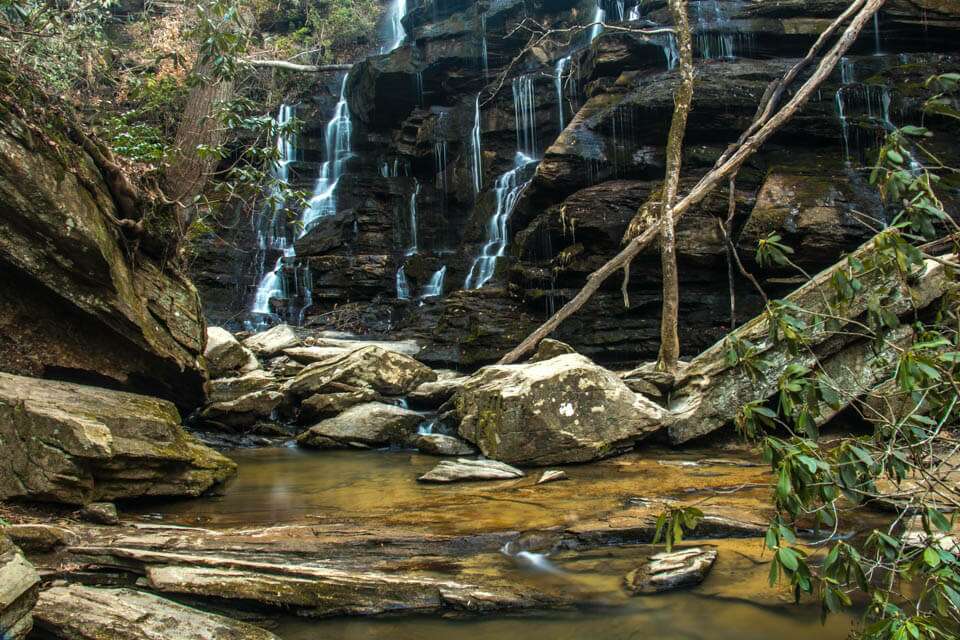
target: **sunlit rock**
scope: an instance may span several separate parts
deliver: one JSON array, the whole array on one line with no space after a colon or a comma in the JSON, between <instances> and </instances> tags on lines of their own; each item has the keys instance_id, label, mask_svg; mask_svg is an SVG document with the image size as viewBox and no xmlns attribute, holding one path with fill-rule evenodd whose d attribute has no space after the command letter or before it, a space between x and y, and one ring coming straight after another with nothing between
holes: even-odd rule
<instances>
[{"instance_id":1,"label":"sunlit rock","mask_svg":"<svg viewBox=\"0 0 960 640\"><path fill-rule=\"evenodd\" d=\"M423 419L422 414L393 405L376 402L369 402L351 407L337 416L321 421L299 436L296 442L301 446L315 448L368 447L395 444L405 444L416 431L417 426Z\"/></svg>"},{"instance_id":2,"label":"sunlit rock","mask_svg":"<svg viewBox=\"0 0 960 640\"><path fill-rule=\"evenodd\" d=\"M284 387L293 394L302 397L331 390L333 383L369 388L384 395L398 396L408 393L424 382L435 380L437 376L430 368L403 354L385 350L376 346L367 346L308 366Z\"/></svg>"},{"instance_id":3,"label":"sunlit rock","mask_svg":"<svg viewBox=\"0 0 960 640\"><path fill-rule=\"evenodd\" d=\"M15 545L0 532L0 638L7 640L23 640L29 635L33 625L32 610L37 600L39 576L34 568Z\"/></svg>"},{"instance_id":4,"label":"sunlit rock","mask_svg":"<svg viewBox=\"0 0 960 640\"><path fill-rule=\"evenodd\" d=\"M687 549L661 553L651 556L648 562L628 574L624 582L626 590L635 595L656 593L693 586L703 581L712 567L718 555L716 549L695 547Z\"/></svg>"}]
</instances>

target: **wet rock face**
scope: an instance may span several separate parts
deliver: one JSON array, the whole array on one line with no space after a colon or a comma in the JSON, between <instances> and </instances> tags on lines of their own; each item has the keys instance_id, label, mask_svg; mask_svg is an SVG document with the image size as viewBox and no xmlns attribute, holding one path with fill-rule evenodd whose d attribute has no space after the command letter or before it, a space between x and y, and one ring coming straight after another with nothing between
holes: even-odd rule
<instances>
[{"instance_id":1,"label":"wet rock face","mask_svg":"<svg viewBox=\"0 0 960 640\"><path fill-rule=\"evenodd\" d=\"M5 462L0 469L0 499L14 498L82 505L93 501L152 496L197 496L230 477L237 466L225 457L201 444L182 429L176 407L167 401L133 394L80 385L0 374L0 438L4 442Z\"/></svg>"},{"instance_id":2,"label":"wet rock face","mask_svg":"<svg viewBox=\"0 0 960 640\"><path fill-rule=\"evenodd\" d=\"M423 383L437 379L435 374L431 369L406 355L386 350L376 346L367 346L308 366L286 385L285 389L294 395L302 397L330 390L331 385L346 385L350 387L366 388L388 396L404 395Z\"/></svg>"},{"instance_id":3,"label":"wet rock face","mask_svg":"<svg viewBox=\"0 0 960 640\"><path fill-rule=\"evenodd\" d=\"M39 579L37 572L20 551L7 537L0 533L0 636L6 640L24 640L30 633L33 626L33 618L31 612L37 602Z\"/></svg>"},{"instance_id":4,"label":"wet rock face","mask_svg":"<svg viewBox=\"0 0 960 640\"><path fill-rule=\"evenodd\" d=\"M191 282L144 253L128 254L127 242L111 219L122 218L104 180L93 161L53 123L49 124L59 152L30 132L27 124L6 109L0 117L0 285L0 370L15 374L111 384L164 397L189 410L202 402L204 373L198 358L206 341L199 297Z\"/></svg>"},{"instance_id":5,"label":"wet rock face","mask_svg":"<svg viewBox=\"0 0 960 640\"><path fill-rule=\"evenodd\" d=\"M532 364L485 367L466 380L452 401L460 421L459 434L478 446L486 456L512 464L531 465L582 462L608 456L625 450L662 427L665 409L634 393L615 375L577 354L569 354Z\"/></svg>"}]
</instances>

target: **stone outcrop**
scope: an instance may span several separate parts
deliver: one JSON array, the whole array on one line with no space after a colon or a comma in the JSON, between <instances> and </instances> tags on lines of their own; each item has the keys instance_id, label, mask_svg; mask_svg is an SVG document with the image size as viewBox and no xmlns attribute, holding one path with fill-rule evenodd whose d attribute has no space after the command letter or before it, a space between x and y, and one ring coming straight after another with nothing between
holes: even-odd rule
<instances>
[{"instance_id":1,"label":"stone outcrop","mask_svg":"<svg viewBox=\"0 0 960 640\"><path fill-rule=\"evenodd\" d=\"M302 397L330 390L331 385L347 385L353 387L367 388L387 396L397 396L406 394L421 384L436 379L436 375L430 368L407 356L375 346L368 346L309 365L285 386L286 390L295 395Z\"/></svg>"},{"instance_id":2,"label":"stone outcrop","mask_svg":"<svg viewBox=\"0 0 960 640\"><path fill-rule=\"evenodd\" d=\"M250 351L243 347L230 332L220 327L207 327L207 342L204 355L210 375L214 378L226 377L231 375L235 375L245 369L256 368L256 359Z\"/></svg>"},{"instance_id":3,"label":"stone outcrop","mask_svg":"<svg viewBox=\"0 0 960 640\"><path fill-rule=\"evenodd\" d=\"M30 633L33 626L32 611L37 600L39 577L38 573L20 551L7 537L0 533L0 636L5 640L24 640Z\"/></svg>"},{"instance_id":4,"label":"stone outcrop","mask_svg":"<svg viewBox=\"0 0 960 640\"><path fill-rule=\"evenodd\" d=\"M666 416L664 409L632 391L614 374L577 354L567 354L537 363L485 367L466 380L452 400L460 421L459 430L461 436L478 446L486 456L512 464L539 465L588 461L624 451L662 427Z\"/></svg>"},{"instance_id":5,"label":"stone outcrop","mask_svg":"<svg viewBox=\"0 0 960 640\"><path fill-rule=\"evenodd\" d=\"M298 445L313 448L366 447L407 444L424 418L421 414L393 405L376 402L371 402L353 406L334 417L322 421L297 437Z\"/></svg>"},{"instance_id":6,"label":"stone outcrop","mask_svg":"<svg viewBox=\"0 0 960 640\"><path fill-rule=\"evenodd\" d=\"M156 211L139 243L124 236L115 220L125 217L112 194L110 178L77 141L85 136L64 107L50 107L51 98L40 94L29 79L5 80L1 102L20 105L16 111L0 107L0 288L0 372L113 385L166 398L189 410L202 403L205 374L200 359L205 344L204 325L198 294L191 282L162 258L148 252L159 236L149 230L165 215ZM7 78L11 72L6 60L0 58L0 70ZM19 93L15 96L5 94L14 86Z\"/></svg>"},{"instance_id":7,"label":"stone outcrop","mask_svg":"<svg viewBox=\"0 0 960 640\"><path fill-rule=\"evenodd\" d=\"M144 396L63 382L41 380L0 373L0 439L3 443L5 463L0 468L0 498L53 501L81 505L94 501L153 496L198 496L234 474L236 465L222 455L203 445L183 430L177 410L171 402Z\"/></svg>"},{"instance_id":8,"label":"stone outcrop","mask_svg":"<svg viewBox=\"0 0 960 640\"><path fill-rule=\"evenodd\" d=\"M287 349L296 347L302 342L290 325L281 324L244 339L243 344L259 356L274 356Z\"/></svg>"},{"instance_id":9,"label":"stone outcrop","mask_svg":"<svg viewBox=\"0 0 960 640\"><path fill-rule=\"evenodd\" d=\"M152 594L131 589L115 588L104 589L74 584L52 587L41 593L36 609L37 627L52 637L73 640L166 640L174 638L201 638L213 640L280 640L274 634L258 627L219 615L204 612Z\"/></svg>"},{"instance_id":10,"label":"stone outcrop","mask_svg":"<svg viewBox=\"0 0 960 640\"><path fill-rule=\"evenodd\" d=\"M412 444L422 453L441 456L461 456L475 454L475 449L463 441L452 436L441 434L422 434L417 436L413 439Z\"/></svg>"}]
</instances>

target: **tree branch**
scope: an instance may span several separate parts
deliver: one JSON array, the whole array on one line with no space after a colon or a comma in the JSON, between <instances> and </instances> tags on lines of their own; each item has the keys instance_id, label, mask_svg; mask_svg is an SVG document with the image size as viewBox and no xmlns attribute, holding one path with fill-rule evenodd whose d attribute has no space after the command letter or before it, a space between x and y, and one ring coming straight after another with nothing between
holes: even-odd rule
<instances>
[{"instance_id":1,"label":"tree branch","mask_svg":"<svg viewBox=\"0 0 960 640\"><path fill-rule=\"evenodd\" d=\"M341 71L348 71L352 68L353 64L340 64L314 65L300 64L282 60L267 60L245 59L243 63L254 67L275 68L292 71L311 73L315 73Z\"/></svg>"},{"instance_id":2,"label":"tree branch","mask_svg":"<svg viewBox=\"0 0 960 640\"><path fill-rule=\"evenodd\" d=\"M765 108L756 120L763 123L722 156L714 167L670 210L674 220L678 219L691 207L699 203L722 181L738 170L745 161L798 111L804 106L856 39L862 29L883 4L885 0L855 0L850 7L829 26L824 34L833 34L853 12L855 7L860 7L850 24L834 45L825 55L811 76L785 105L771 117L764 114L773 110L773 101L781 91L772 91L768 102L769 110ZM590 275L579 293L517 346L500 360L499 364L513 363L533 348L559 325L583 306L609 276L635 257L657 237L657 225L651 225L637 236L618 254ZM787 79L796 77L805 64L801 61L785 75L781 83L785 91ZM812 57L826 39L822 34L805 60ZM747 131L754 130L753 124Z\"/></svg>"}]
</instances>

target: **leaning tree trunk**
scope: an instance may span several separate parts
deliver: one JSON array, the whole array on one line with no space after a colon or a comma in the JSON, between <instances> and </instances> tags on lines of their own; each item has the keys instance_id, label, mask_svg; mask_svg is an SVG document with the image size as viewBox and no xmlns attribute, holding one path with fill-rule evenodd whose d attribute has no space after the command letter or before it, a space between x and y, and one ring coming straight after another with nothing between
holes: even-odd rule
<instances>
[{"instance_id":1,"label":"leaning tree trunk","mask_svg":"<svg viewBox=\"0 0 960 640\"><path fill-rule=\"evenodd\" d=\"M699 203L725 179L736 172L748 158L809 101L859 35L863 28L883 4L885 0L855 0L821 35L805 57L793 66L783 78L769 87L755 120L735 144L725 151L715 165L671 210L674 223L691 207ZM605 280L628 264L658 236L657 225L652 225L645 230L637 230L638 234L615 256L590 275L582 289L558 311L513 349L502 357L498 364L509 364L515 362L551 333L565 320L581 308L600 287ZM802 70L812 63L828 40L838 31L849 19L850 24L832 47L826 52L811 76L781 108L776 107L787 88Z\"/></svg>"},{"instance_id":2,"label":"leaning tree trunk","mask_svg":"<svg viewBox=\"0 0 960 640\"><path fill-rule=\"evenodd\" d=\"M662 279L661 341L657 369L675 374L679 357L678 317L679 313L679 287L674 223L672 209L676 201L682 161L683 143L693 96L694 74L692 46L686 0L670 0L669 4L675 28L679 51L679 60L681 80L675 95L675 105L666 150L666 169L659 223Z\"/></svg>"},{"instance_id":3,"label":"leaning tree trunk","mask_svg":"<svg viewBox=\"0 0 960 640\"><path fill-rule=\"evenodd\" d=\"M195 73L201 81L189 94L180 124L176 134L173 152L164 175L164 184L167 197L175 203L180 234L182 238L192 222L195 210L195 199L202 194L210 176L219 162L213 153L205 157L197 150L201 145L212 148L220 146L224 142L225 132L216 117L217 106L232 98L234 91L233 80L221 79L209 79L209 65L198 63Z\"/></svg>"}]
</instances>

